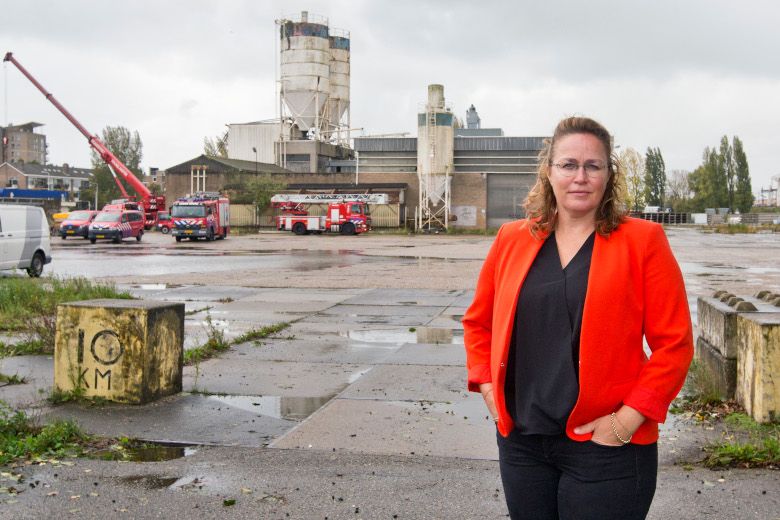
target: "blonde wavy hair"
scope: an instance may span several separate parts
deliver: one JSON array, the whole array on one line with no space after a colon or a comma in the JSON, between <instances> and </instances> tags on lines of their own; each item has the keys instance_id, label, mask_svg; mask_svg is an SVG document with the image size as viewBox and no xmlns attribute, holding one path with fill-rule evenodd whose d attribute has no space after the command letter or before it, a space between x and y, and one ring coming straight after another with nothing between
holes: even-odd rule
<instances>
[{"instance_id":1,"label":"blonde wavy hair","mask_svg":"<svg viewBox=\"0 0 780 520\"><path fill-rule=\"evenodd\" d=\"M603 145L607 153L608 162L607 167L609 176L604 195L596 211L596 232L606 237L624 221L627 211L624 201L624 181L619 161L612 148L612 139L605 127L590 118L580 117L569 117L560 121L555 130L552 139L545 139L545 146L539 154L536 183L529 192L524 205L530 224L530 231L535 238L539 238L540 234L547 235L556 229L557 202L547 173L552 164L557 142L567 136L575 134L590 134L597 138Z\"/></svg>"}]
</instances>

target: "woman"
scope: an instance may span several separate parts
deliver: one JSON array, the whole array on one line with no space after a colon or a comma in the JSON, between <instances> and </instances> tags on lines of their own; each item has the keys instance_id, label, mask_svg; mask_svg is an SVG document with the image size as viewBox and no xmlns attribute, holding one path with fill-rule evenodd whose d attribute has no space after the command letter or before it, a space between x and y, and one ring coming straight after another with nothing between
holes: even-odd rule
<instances>
[{"instance_id":1,"label":"woman","mask_svg":"<svg viewBox=\"0 0 780 520\"><path fill-rule=\"evenodd\" d=\"M469 390L481 392L497 426L501 477L511 518L558 519L645 518L656 486L658 422L664 422L669 404L681 388L693 354L692 327L682 276L660 225L626 217L622 198L620 165L613 155L610 135L603 126L589 118L573 117L562 120L540 155L537 180L526 201L527 220L508 223L499 230L479 276L474 300L464 317ZM649 359L643 349L643 335L652 353Z\"/></svg>"}]
</instances>

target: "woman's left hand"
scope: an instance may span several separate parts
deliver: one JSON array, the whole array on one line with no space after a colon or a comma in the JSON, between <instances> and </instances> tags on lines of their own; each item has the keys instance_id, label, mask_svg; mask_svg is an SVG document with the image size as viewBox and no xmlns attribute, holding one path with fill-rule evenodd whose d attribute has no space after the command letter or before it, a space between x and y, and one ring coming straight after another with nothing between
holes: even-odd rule
<instances>
[{"instance_id":1,"label":"woman's left hand","mask_svg":"<svg viewBox=\"0 0 780 520\"><path fill-rule=\"evenodd\" d=\"M598 418L586 424L574 428L574 433L578 435L583 435L588 433L592 433L592 441L598 444L610 446L621 446L624 444L617 436L613 429L612 414ZM614 425L620 435L624 440L628 440L644 421L645 417L641 413L630 407L624 405L616 412Z\"/></svg>"}]
</instances>

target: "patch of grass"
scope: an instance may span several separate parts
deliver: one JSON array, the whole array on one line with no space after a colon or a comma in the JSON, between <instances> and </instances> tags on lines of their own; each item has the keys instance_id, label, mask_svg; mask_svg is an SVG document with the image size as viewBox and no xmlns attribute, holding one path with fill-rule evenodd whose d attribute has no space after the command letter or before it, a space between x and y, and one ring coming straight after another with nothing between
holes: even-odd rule
<instances>
[{"instance_id":1,"label":"patch of grass","mask_svg":"<svg viewBox=\"0 0 780 520\"><path fill-rule=\"evenodd\" d=\"M709 453L704 462L707 466L714 467L732 466L745 467L757 467L776 466L780 465L780 436L771 434L757 437L746 442L732 441L713 443L704 448Z\"/></svg>"},{"instance_id":2,"label":"patch of grass","mask_svg":"<svg viewBox=\"0 0 780 520\"><path fill-rule=\"evenodd\" d=\"M289 322L284 322L268 326L258 330L252 330L235 338L232 342L232 344L238 344L249 341L263 339L267 338L274 335L290 326Z\"/></svg>"},{"instance_id":3,"label":"patch of grass","mask_svg":"<svg viewBox=\"0 0 780 520\"><path fill-rule=\"evenodd\" d=\"M49 277L37 279L29 278L8 277L0 280L0 330L25 334L25 341L18 345L10 345L0 344L0 357L22 353L53 353L56 328L56 309L58 304L68 302L102 298L131 299L132 295L127 291L119 291L113 283L93 283L83 277L68 278L62 277Z\"/></svg>"},{"instance_id":4,"label":"patch of grass","mask_svg":"<svg viewBox=\"0 0 780 520\"><path fill-rule=\"evenodd\" d=\"M215 356L218 353L227 349L232 345L254 340L258 344L257 340L271 337L290 326L290 323L285 322L250 331L237 337L231 341L227 340L223 331L214 324L210 315L208 315L204 326L207 338L205 343L196 347L189 349L184 352L184 361L185 365L196 365L196 369L200 362ZM284 339L294 339L293 335Z\"/></svg>"},{"instance_id":5,"label":"patch of grass","mask_svg":"<svg viewBox=\"0 0 780 520\"><path fill-rule=\"evenodd\" d=\"M212 357L217 353L229 348L230 344L226 339L224 331L218 327L213 321L210 315L207 314L204 327L207 338L205 343L184 352L184 362L188 365L194 364Z\"/></svg>"},{"instance_id":6,"label":"patch of grass","mask_svg":"<svg viewBox=\"0 0 780 520\"><path fill-rule=\"evenodd\" d=\"M58 420L42 427L38 426L25 412L13 410L5 401L0 400L0 466L20 459L57 458L77 455L81 453L80 445L90 438L84 433L75 422Z\"/></svg>"},{"instance_id":7,"label":"patch of grass","mask_svg":"<svg viewBox=\"0 0 780 520\"><path fill-rule=\"evenodd\" d=\"M11 375L7 375L0 373L0 383L5 383L5 385L12 385L25 384L27 380L23 377L21 377L17 374Z\"/></svg>"},{"instance_id":8,"label":"patch of grass","mask_svg":"<svg viewBox=\"0 0 780 520\"><path fill-rule=\"evenodd\" d=\"M713 226L711 229L714 233L726 234L754 234L758 231L756 227L745 224L721 224Z\"/></svg>"},{"instance_id":9,"label":"patch of grass","mask_svg":"<svg viewBox=\"0 0 780 520\"><path fill-rule=\"evenodd\" d=\"M101 407L105 405L110 401L102 396L86 396L84 387L82 385L69 391L53 390L46 400L52 404L79 403L89 408L96 407Z\"/></svg>"},{"instance_id":10,"label":"patch of grass","mask_svg":"<svg viewBox=\"0 0 780 520\"><path fill-rule=\"evenodd\" d=\"M683 389L682 396L678 401L681 408L696 411L704 408L721 405L725 400L722 392L700 359L697 357L692 361Z\"/></svg>"},{"instance_id":11,"label":"patch of grass","mask_svg":"<svg viewBox=\"0 0 780 520\"><path fill-rule=\"evenodd\" d=\"M196 314L200 312L205 312L212 309L214 307L210 306L206 306L206 307L199 309L188 311L185 312L185 316L190 316Z\"/></svg>"}]
</instances>

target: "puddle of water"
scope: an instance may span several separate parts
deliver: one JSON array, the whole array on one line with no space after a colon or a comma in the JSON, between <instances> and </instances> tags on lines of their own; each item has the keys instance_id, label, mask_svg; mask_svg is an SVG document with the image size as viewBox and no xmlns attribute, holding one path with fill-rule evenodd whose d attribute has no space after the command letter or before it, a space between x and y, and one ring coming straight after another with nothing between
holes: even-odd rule
<instances>
[{"instance_id":1,"label":"puddle of water","mask_svg":"<svg viewBox=\"0 0 780 520\"><path fill-rule=\"evenodd\" d=\"M155 447L127 449L124 460L138 462L150 462L176 459L192 455L198 451L190 447L179 446L175 447L171 446L157 446Z\"/></svg>"},{"instance_id":2,"label":"puddle of water","mask_svg":"<svg viewBox=\"0 0 780 520\"><path fill-rule=\"evenodd\" d=\"M113 460L117 460L137 462L153 462L177 459L196 454L198 450L190 446L175 446L156 445L152 446L131 448L120 451L109 449L99 450L92 454L91 458L100 458L109 457Z\"/></svg>"},{"instance_id":3,"label":"puddle of water","mask_svg":"<svg viewBox=\"0 0 780 520\"><path fill-rule=\"evenodd\" d=\"M350 330L337 332L341 336L358 341L370 343L392 343L400 345L406 343L431 344L464 344L463 330L442 328L426 327L419 327L407 329Z\"/></svg>"},{"instance_id":4,"label":"puddle of water","mask_svg":"<svg viewBox=\"0 0 780 520\"><path fill-rule=\"evenodd\" d=\"M301 397L293 396L289 397L275 396L208 396L209 399L216 400L233 407L273 418L300 421L305 419L332 399L336 394L313 397Z\"/></svg>"}]
</instances>

